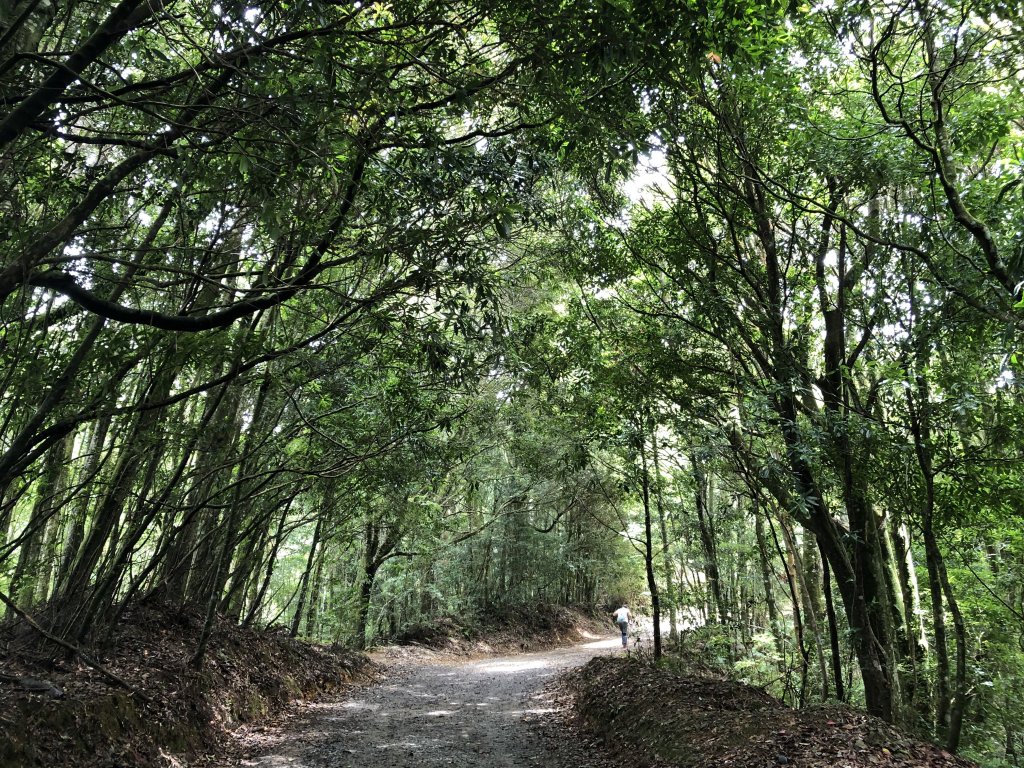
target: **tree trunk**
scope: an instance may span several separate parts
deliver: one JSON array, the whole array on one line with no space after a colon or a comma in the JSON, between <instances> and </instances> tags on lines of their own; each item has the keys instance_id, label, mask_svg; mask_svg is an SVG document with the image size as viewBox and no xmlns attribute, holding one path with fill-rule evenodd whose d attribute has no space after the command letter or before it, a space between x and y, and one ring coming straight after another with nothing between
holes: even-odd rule
<instances>
[{"instance_id":1,"label":"tree trunk","mask_svg":"<svg viewBox=\"0 0 1024 768\"><path fill-rule=\"evenodd\" d=\"M657 427L656 424L651 433L653 466L655 471L655 497L660 529L662 558L665 575L666 597L668 604L669 623L670 627L669 638L674 644L678 639L678 620L677 613L678 599L676 592L673 563L670 553L666 514L663 501L663 480L660 468L659 453L659 448L657 440Z\"/></svg>"},{"instance_id":2,"label":"tree trunk","mask_svg":"<svg viewBox=\"0 0 1024 768\"><path fill-rule=\"evenodd\" d=\"M958 752L962 734L963 720L970 701L970 695L967 690L967 636L965 623L957 601L948 578L944 562L940 557L938 564L939 575L944 595L952 617L957 644L956 653L956 667L954 688L955 692L951 703L948 729L945 747L950 753Z\"/></svg>"},{"instance_id":3,"label":"tree trunk","mask_svg":"<svg viewBox=\"0 0 1024 768\"><path fill-rule=\"evenodd\" d=\"M785 668L785 642L774 595L772 570L765 537L763 515L759 507L755 506L753 511L755 523L755 532L758 549L761 578L769 621L779 661L778 666L781 673Z\"/></svg>"},{"instance_id":4,"label":"tree trunk","mask_svg":"<svg viewBox=\"0 0 1024 768\"><path fill-rule=\"evenodd\" d=\"M307 559L307 563L300 580L297 603L290 629L290 636L294 638L298 636L301 623L305 610L311 578L317 558L322 527L323 513L317 517Z\"/></svg>"},{"instance_id":5,"label":"tree trunk","mask_svg":"<svg viewBox=\"0 0 1024 768\"><path fill-rule=\"evenodd\" d=\"M200 669L205 658L207 647L215 625L218 605L228 580L228 573L235 542L237 519L240 513L238 505L233 505L224 530L221 534L221 544L218 550L215 564L210 570L215 574L207 596L206 615L202 632L190 664L194 669Z\"/></svg>"},{"instance_id":6,"label":"tree trunk","mask_svg":"<svg viewBox=\"0 0 1024 768\"><path fill-rule=\"evenodd\" d=\"M654 548L650 499L650 479L645 446L646 438L642 435L641 446L641 473L645 534L645 566L648 586L651 596L651 603L653 619L653 650L655 660L661 659L662 653L659 592L654 569Z\"/></svg>"},{"instance_id":7,"label":"tree trunk","mask_svg":"<svg viewBox=\"0 0 1024 768\"><path fill-rule=\"evenodd\" d=\"M122 609L113 607L117 596L122 593L121 584L128 570L137 545L149 531L153 522L168 504L191 457L194 440L180 447L180 455L175 458L165 454L162 444L151 447L143 477L134 494L137 500L123 515L122 534L108 544L106 556L97 570L97 575L83 620L90 625L100 620L111 632ZM136 592L142 582L156 568L164 549L158 545L157 549L150 557L140 576L123 593L122 607ZM150 499L158 469L165 462L178 465L167 479L161 492Z\"/></svg>"},{"instance_id":8,"label":"tree trunk","mask_svg":"<svg viewBox=\"0 0 1024 768\"><path fill-rule=\"evenodd\" d=\"M265 555L266 568L263 578L251 599L242 626L248 627L253 625L262 608L265 597L270 585L278 558L278 553L286 535L286 524L291 506L295 498L294 493L281 505L277 528L273 539Z\"/></svg>"},{"instance_id":9,"label":"tree trunk","mask_svg":"<svg viewBox=\"0 0 1024 768\"><path fill-rule=\"evenodd\" d=\"M887 603L887 596L880 587L873 558L874 549L867 543L869 538L864 517L857 509L848 509L852 527L848 533L828 512L813 472L803 456L802 441L797 429L797 411L794 393L782 392L777 399L781 428L787 448L787 458L802 506L800 522L816 536L830 564L842 597L850 627L854 632L854 644L865 692L867 712L892 723L896 716L896 688L893 680L894 668L888 649L891 645L886 622L891 615Z\"/></svg>"},{"instance_id":10,"label":"tree trunk","mask_svg":"<svg viewBox=\"0 0 1024 768\"><path fill-rule=\"evenodd\" d=\"M306 636L317 640L320 635L320 606L323 589L324 562L326 558L325 546L321 546L320 553L317 559L312 582L306 615Z\"/></svg>"},{"instance_id":11,"label":"tree trunk","mask_svg":"<svg viewBox=\"0 0 1024 768\"><path fill-rule=\"evenodd\" d=\"M62 473L66 471L66 464L72 441L70 436L52 446L48 452L42 475L36 486L36 499L25 530L22 534L18 560L10 584L11 597L23 608L31 608L35 599L43 565L42 557L45 534L59 507L57 496L60 491Z\"/></svg>"},{"instance_id":12,"label":"tree trunk","mask_svg":"<svg viewBox=\"0 0 1024 768\"><path fill-rule=\"evenodd\" d=\"M820 640L815 618L809 607L808 590L804 575L804 568L793 529L785 513L780 516L779 524L787 555L787 575L791 589L791 594L794 600L794 616L797 622L799 646L803 657L799 703L801 708L805 705L809 678L810 650L806 641L807 630L809 629L814 643L820 672L824 665L820 647Z\"/></svg>"},{"instance_id":13,"label":"tree trunk","mask_svg":"<svg viewBox=\"0 0 1024 768\"><path fill-rule=\"evenodd\" d=\"M250 524L242 526L234 555L234 566L220 609L225 616L236 622L240 620L247 589L259 568L259 554L266 543L272 511L253 512L254 503L245 501L252 498L269 478L259 481L251 479L259 464L259 455L258 447L262 439L273 430L273 425L268 423L266 404L273 371L269 367L262 377L251 413L251 421L248 429L240 432L238 439L241 460L236 481L236 489L232 503L234 508L244 504L249 510L247 515L243 513L241 519L248 518ZM299 492L297 486L293 497Z\"/></svg>"},{"instance_id":14,"label":"tree trunk","mask_svg":"<svg viewBox=\"0 0 1024 768\"><path fill-rule=\"evenodd\" d=\"M367 644L367 633L369 629L369 617L373 590L376 576L381 566L396 553L401 533L397 528L388 528L373 518L372 513L368 512L365 523L364 538L364 546L361 571L359 575L359 600L355 641L357 648L364 649Z\"/></svg>"},{"instance_id":15,"label":"tree trunk","mask_svg":"<svg viewBox=\"0 0 1024 768\"><path fill-rule=\"evenodd\" d=\"M890 526L890 537L893 543L894 555L897 567L897 576L902 597L906 640L906 651L905 656L910 666L907 678L906 696L911 705L926 719L931 717L931 703L928 697L929 683L925 668L926 639L922 615L919 591L909 533L905 525L898 525L894 519Z\"/></svg>"},{"instance_id":16,"label":"tree trunk","mask_svg":"<svg viewBox=\"0 0 1024 768\"><path fill-rule=\"evenodd\" d=\"M367 643L367 634L372 595L377 569L373 562L365 562L359 586L359 600L355 633L355 647L360 650L366 649Z\"/></svg>"},{"instance_id":17,"label":"tree trunk","mask_svg":"<svg viewBox=\"0 0 1024 768\"><path fill-rule=\"evenodd\" d=\"M776 395L774 405L779 416L778 425L786 447L786 458L795 493L791 493L788 485L756 471L759 466L744 445L739 433L734 431L729 434L730 447L742 458L742 463L752 468L757 479L755 486L763 484L783 509L790 510L804 528L812 532L818 541L823 556L827 558L842 599L865 692L865 702L869 712L891 722L895 716L895 690L890 679L891 669L890 658L883 648L874 624L874 615L867 604L876 599L875 582L866 580L853 564L851 534L830 513L812 468L806 461L802 439L798 429L795 394L781 389ZM747 480L754 485L753 477Z\"/></svg>"},{"instance_id":18,"label":"tree trunk","mask_svg":"<svg viewBox=\"0 0 1024 768\"><path fill-rule=\"evenodd\" d=\"M769 518L769 524L775 546L785 570L787 584L789 588L794 628L800 661L801 681L800 688L797 693L798 703L802 705L808 672L809 652L806 647L799 590L796 578L796 569L795 564L792 560L792 553L788 546L784 549L777 535L771 520ZM787 691L790 683L788 674L785 681Z\"/></svg>"},{"instance_id":19,"label":"tree trunk","mask_svg":"<svg viewBox=\"0 0 1024 768\"><path fill-rule=\"evenodd\" d=\"M709 592L711 607L710 615L715 623L723 623L728 619L722 593L715 537L710 509L712 494L710 479L696 456L691 456L691 461L696 489L695 497L698 527L704 558L704 570Z\"/></svg>"},{"instance_id":20,"label":"tree trunk","mask_svg":"<svg viewBox=\"0 0 1024 768\"><path fill-rule=\"evenodd\" d=\"M822 347L823 367L820 382L823 403L830 427L827 432L829 447L840 481L841 495L849 526L849 536L839 536L839 525L826 514L819 494L809 506L813 513L804 525L815 533L840 586L850 626L856 633L856 644L868 711L893 723L899 710L899 647L894 638L895 595L882 531L869 497L867 481L857 464L870 458L868 447L854 443L849 399L855 383L846 375L846 317L848 293L852 292L863 271L847 267L846 225L839 226L839 243L829 244L838 197L833 196L832 206L823 218L821 235L814 253L816 285L825 334ZM790 462L804 501L811 501L808 494L822 491L800 451L796 396L788 380L800 380L800 367L792 352L781 342L781 331L776 339L776 349L780 352L778 381L788 388L777 400ZM830 299L826 260L833 249L836 254L837 291ZM874 197L869 203L869 226L877 227L878 203Z\"/></svg>"},{"instance_id":21,"label":"tree trunk","mask_svg":"<svg viewBox=\"0 0 1024 768\"><path fill-rule=\"evenodd\" d=\"M238 414L242 393L242 381L234 380L219 388L207 402L201 421L201 438L196 451L195 469L203 474L193 484L190 495L190 510L185 517L186 523L176 536L164 567L163 583L165 599L180 605L188 603L206 606L216 578L212 565L218 561L223 539L222 523L234 514L243 491L240 485L235 488L229 509L222 513L213 504L218 493L218 486L227 487L237 464L236 450L242 427Z\"/></svg>"},{"instance_id":22,"label":"tree trunk","mask_svg":"<svg viewBox=\"0 0 1024 768\"><path fill-rule=\"evenodd\" d=\"M838 701L846 701L842 669L842 661L837 618L834 606L830 568L826 557L819 547L819 554L822 567L822 584L829 630L830 647L834 686Z\"/></svg>"},{"instance_id":23,"label":"tree trunk","mask_svg":"<svg viewBox=\"0 0 1024 768\"><path fill-rule=\"evenodd\" d=\"M104 446L111 421L109 413L96 421L91 426L86 456L78 482L79 490L69 502L69 518L64 547L55 578L55 591L62 594L65 590L72 566L78 556L84 538L92 494L91 490L95 483L99 473Z\"/></svg>"},{"instance_id":24,"label":"tree trunk","mask_svg":"<svg viewBox=\"0 0 1024 768\"><path fill-rule=\"evenodd\" d=\"M825 608L823 598L823 585L821 572L818 566L821 562L820 549L813 535L805 531L802 540L802 551L798 553L801 563L801 583L804 590L806 611L810 627L813 634L821 684L821 697L823 701L830 698L830 678L824 650L825 639L822 624L825 617Z\"/></svg>"},{"instance_id":25,"label":"tree trunk","mask_svg":"<svg viewBox=\"0 0 1024 768\"><path fill-rule=\"evenodd\" d=\"M59 633L63 638L81 641L90 628L89 618L93 612L87 601L90 582L105 550L115 540L121 516L145 458L159 447L162 441L159 432L166 412L155 409L141 412L119 449L119 455L111 479L111 484L98 503L92 527L69 574L61 599L66 608ZM158 371L145 397L145 402L159 402L167 398L177 366L165 362L163 369Z\"/></svg>"}]
</instances>

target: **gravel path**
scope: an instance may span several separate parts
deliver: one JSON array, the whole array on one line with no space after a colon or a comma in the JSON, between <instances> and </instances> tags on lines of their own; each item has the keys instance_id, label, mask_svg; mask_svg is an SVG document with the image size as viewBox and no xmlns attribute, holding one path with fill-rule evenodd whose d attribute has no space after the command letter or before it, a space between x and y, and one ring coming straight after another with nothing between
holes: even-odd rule
<instances>
[{"instance_id":1,"label":"gravel path","mask_svg":"<svg viewBox=\"0 0 1024 768\"><path fill-rule=\"evenodd\" d=\"M555 705L544 688L556 675L597 655L621 653L617 637L568 648L504 657L410 664L384 683L355 691L343 700L307 705L286 726L248 735L247 756L239 765L263 768L422 768L447 767L502 768L516 766L560 766L566 768L599 768L611 764L599 751L549 716ZM544 728L531 727L531 722L545 722Z\"/></svg>"}]
</instances>

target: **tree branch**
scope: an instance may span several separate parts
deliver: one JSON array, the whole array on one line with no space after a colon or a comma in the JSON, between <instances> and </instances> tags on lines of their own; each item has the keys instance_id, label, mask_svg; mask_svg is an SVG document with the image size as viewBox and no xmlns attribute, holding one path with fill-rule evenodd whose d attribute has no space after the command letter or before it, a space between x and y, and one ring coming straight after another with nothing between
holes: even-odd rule
<instances>
[{"instance_id":1,"label":"tree branch","mask_svg":"<svg viewBox=\"0 0 1024 768\"><path fill-rule=\"evenodd\" d=\"M101 54L162 7L162 0L122 0L95 32L70 56L65 66L59 68L48 77L36 91L18 105L0 125L0 149L15 139L55 101Z\"/></svg>"}]
</instances>

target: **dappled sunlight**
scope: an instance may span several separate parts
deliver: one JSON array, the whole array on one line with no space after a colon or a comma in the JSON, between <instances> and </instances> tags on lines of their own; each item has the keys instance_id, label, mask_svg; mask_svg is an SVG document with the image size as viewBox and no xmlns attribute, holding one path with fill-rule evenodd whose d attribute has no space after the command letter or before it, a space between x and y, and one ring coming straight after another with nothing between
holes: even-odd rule
<instances>
[{"instance_id":1,"label":"dappled sunlight","mask_svg":"<svg viewBox=\"0 0 1024 768\"><path fill-rule=\"evenodd\" d=\"M435 747L440 745L431 745L420 742L409 740L404 741L394 742L375 745L378 749L382 750L399 748L402 749L421 749L425 747L435 746Z\"/></svg>"},{"instance_id":2,"label":"dappled sunlight","mask_svg":"<svg viewBox=\"0 0 1024 768\"><path fill-rule=\"evenodd\" d=\"M618 638L610 638L608 639L598 640L584 644L583 648L596 650L613 649L621 646L621 640Z\"/></svg>"},{"instance_id":3,"label":"dappled sunlight","mask_svg":"<svg viewBox=\"0 0 1024 768\"><path fill-rule=\"evenodd\" d=\"M593 657L607 654L618 645L618 637L604 638L592 633L583 644L512 656L467 659L409 669L389 683L365 692L360 698L317 706L317 732L334 734L316 749L320 761L306 764L299 755L310 754L294 733L278 739L260 735L266 752L250 765L261 768L287 766L298 768L382 765L392 768L424 768L451 764L450 756L464 755L460 765L546 765L537 752L526 723L546 719L561 710L552 693L543 688L548 679ZM533 758L519 760L526 750Z\"/></svg>"},{"instance_id":4,"label":"dappled sunlight","mask_svg":"<svg viewBox=\"0 0 1024 768\"><path fill-rule=\"evenodd\" d=\"M436 699L439 694L418 690L421 686L408 687L396 686L392 686L393 690L400 692L404 695L415 698L432 699Z\"/></svg>"},{"instance_id":5,"label":"dappled sunlight","mask_svg":"<svg viewBox=\"0 0 1024 768\"><path fill-rule=\"evenodd\" d=\"M531 659L533 660L515 661L502 661L490 663L485 663L478 666L478 669L485 672L513 674L526 671L544 668L550 666L550 662L545 659Z\"/></svg>"},{"instance_id":6,"label":"dappled sunlight","mask_svg":"<svg viewBox=\"0 0 1024 768\"><path fill-rule=\"evenodd\" d=\"M542 708L534 708L508 711L506 714L512 717L521 717L525 715L530 715L550 713L557 711L557 708L553 707L546 707Z\"/></svg>"},{"instance_id":7,"label":"dappled sunlight","mask_svg":"<svg viewBox=\"0 0 1024 768\"><path fill-rule=\"evenodd\" d=\"M349 701L345 702L340 706L344 709L376 711L380 709L380 705L371 703L364 701L357 700L355 701Z\"/></svg>"}]
</instances>

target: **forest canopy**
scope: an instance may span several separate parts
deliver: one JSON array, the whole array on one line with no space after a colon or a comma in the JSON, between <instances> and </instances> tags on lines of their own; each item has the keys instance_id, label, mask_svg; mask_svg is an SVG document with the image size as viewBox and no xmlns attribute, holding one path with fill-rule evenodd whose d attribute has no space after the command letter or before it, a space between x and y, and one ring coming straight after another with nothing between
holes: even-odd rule
<instances>
[{"instance_id":1,"label":"forest canopy","mask_svg":"<svg viewBox=\"0 0 1024 768\"><path fill-rule=\"evenodd\" d=\"M696 646L731 676L765 686L794 706L840 699L992 765L1016 765L1024 742L1024 559L1020 366L1024 325L1024 16L1014 2L629 2L191 2L0 0L0 587L8 644L54 655L102 645L139 601L199 612L208 627L191 660L200 667L214 618L359 648L436 620L541 603L606 609L626 598L653 614L657 655Z\"/></svg>"}]
</instances>

